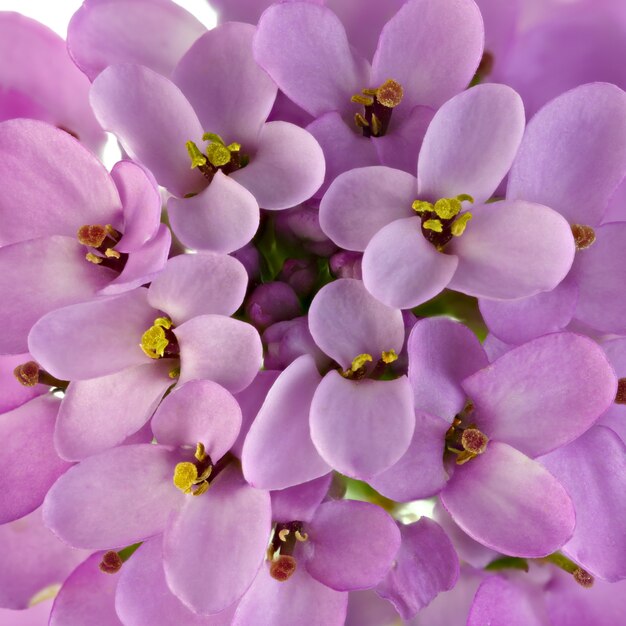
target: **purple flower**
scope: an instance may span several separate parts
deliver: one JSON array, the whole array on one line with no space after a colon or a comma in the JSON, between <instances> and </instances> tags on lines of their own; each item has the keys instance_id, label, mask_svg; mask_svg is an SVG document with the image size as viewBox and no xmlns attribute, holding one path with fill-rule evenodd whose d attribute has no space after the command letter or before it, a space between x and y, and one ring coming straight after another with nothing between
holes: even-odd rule
<instances>
[{"instance_id":1,"label":"purple flower","mask_svg":"<svg viewBox=\"0 0 626 626\"><path fill-rule=\"evenodd\" d=\"M259 225L259 206L268 209L284 209L295 205L310 197L320 186L324 173L323 154L315 139L304 130L285 122L266 122L276 95L276 86L252 58L253 26L231 23L214 29L199 38L174 69L172 81L144 66L130 64L110 66L99 75L92 86L91 101L98 118L105 127L115 132L128 152L152 171L158 182L175 195L167 202L172 229L186 246L228 253L240 248L251 240Z\"/></svg>"},{"instance_id":2,"label":"purple flower","mask_svg":"<svg viewBox=\"0 0 626 626\"><path fill-rule=\"evenodd\" d=\"M389 306L411 308L431 298L447 287L472 295L501 299L512 299L552 289L563 279L572 264L574 244L568 223L554 211L529 201L529 197L495 203L487 203L513 162L524 131L524 115L521 100L510 88L500 85L481 85L457 95L440 108L428 129L422 145L416 178L404 172L380 166L357 169L338 176L325 195L320 205L320 221L323 229L337 244L349 250L364 251L362 268L364 284L374 296Z\"/></svg>"}]
</instances>

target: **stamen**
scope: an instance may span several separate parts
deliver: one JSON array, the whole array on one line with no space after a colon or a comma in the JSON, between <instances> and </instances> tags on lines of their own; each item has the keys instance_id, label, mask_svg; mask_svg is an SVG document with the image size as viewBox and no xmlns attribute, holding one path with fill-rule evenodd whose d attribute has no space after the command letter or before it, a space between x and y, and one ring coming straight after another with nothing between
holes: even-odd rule
<instances>
[{"instance_id":1,"label":"stamen","mask_svg":"<svg viewBox=\"0 0 626 626\"><path fill-rule=\"evenodd\" d=\"M300 530L296 530L295 533L296 540L300 542L304 542L308 541L308 534L305 532L301 532Z\"/></svg>"},{"instance_id":2,"label":"stamen","mask_svg":"<svg viewBox=\"0 0 626 626\"><path fill-rule=\"evenodd\" d=\"M595 241L596 237L595 232L592 227L578 224L575 224L571 226L572 233L574 237L575 245L577 250L583 250L589 248Z\"/></svg>"},{"instance_id":3,"label":"stamen","mask_svg":"<svg viewBox=\"0 0 626 626\"><path fill-rule=\"evenodd\" d=\"M439 233L443 232L443 226L440 220L436 219L430 219L423 222L422 225L423 228L429 230Z\"/></svg>"},{"instance_id":4,"label":"stamen","mask_svg":"<svg viewBox=\"0 0 626 626\"><path fill-rule=\"evenodd\" d=\"M154 325L143 333L140 345L145 354L152 359L158 359L163 357L167 348L170 344L170 339L165 332L173 327L170 318L160 317L155 319Z\"/></svg>"},{"instance_id":5,"label":"stamen","mask_svg":"<svg viewBox=\"0 0 626 626\"><path fill-rule=\"evenodd\" d=\"M92 263L97 265L102 263L103 259L94 254L90 252L85 255L86 260Z\"/></svg>"},{"instance_id":6,"label":"stamen","mask_svg":"<svg viewBox=\"0 0 626 626\"><path fill-rule=\"evenodd\" d=\"M178 366L173 368L168 372L168 376L170 379L174 379L179 377L180 375L180 367Z\"/></svg>"},{"instance_id":7,"label":"stamen","mask_svg":"<svg viewBox=\"0 0 626 626\"><path fill-rule=\"evenodd\" d=\"M462 445L465 450L475 455L482 454L486 449L489 440L488 437L479 430L471 427L464 430L462 435L461 442Z\"/></svg>"},{"instance_id":8,"label":"stamen","mask_svg":"<svg viewBox=\"0 0 626 626\"><path fill-rule=\"evenodd\" d=\"M353 359L350 370L351 372L355 372L362 368L367 362L373 362L373 357L369 354L365 353L357 356Z\"/></svg>"},{"instance_id":9,"label":"stamen","mask_svg":"<svg viewBox=\"0 0 626 626\"><path fill-rule=\"evenodd\" d=\"M231 159L231 153L227 147L220 143L212 143L207 147L206 154L209 162L214 166L218 168L227 165Z\"/></svg>"},{"instance_id":10,"label":"stamen","mask_svg":"<svg viewBox=\"0 0 626 626\"><path fill-rule=\"evenodd\" d=\"M372 114L371 117L371 127L373 136L380 136L381 134L382 128L382 124L380 120L376 115L377 114Z\"/></svg>"},{"instance_id":11,"label":"stamen","mask_svg":"<svg viewBox=\"0 0 626 626\"><path fill-rule=\"evenodd\" d=\"M361 113L356 113L355 116L355 123L357 127L364 128L369 128L369 123Z\"/></svg>"},{"instance_id":12,"label":"stamen","mask_svg":"<svg viewBox=\"0 0 626 626\"><path fill-rule=\"evenodd\" d=\"M191 169L204 166L207 162L207 158L203 155L197 146L193 141L187 141L185 145L191 160Z\"/></svg>"},{"instance_id":13,"label":"stamen","mask_svg":"<svg viewBox=\"0 0 626 626\"><path fill-rule=\"evenodd\" d=\"M443 198L436 201L433 208L434 211L438 217L444 220L450 219L459 214L462 208L461 203L457 198Z\"/></svg>"},{"instance_id":14,"label":"stamen","mask_svg":"<svg viewBox=\"0 0 626 626\"><path fill-rule=\"evenodd\" d=\"M591 574L576 564L576 563L559 552L555 552L547 556L542 560L552 563L564 571L572 575L576 582L585 588L589 588L593 586L594 578Z\"/></svg>"},{"instance_id":15,"label":"stamen","mask_svg":"<svg viewBox=\"0 0 626 626\"><path fill-rule=\"evenodd\" d=\"M290 578L296 570L297 564L295 558L290 555L280 555L276 560L271 562L270 567L270 575L276 580L280 582L284 582Z\"/></svg>"},{"instance_id":16,"label":"stamen","mask_svg":"<svg viewBox=\"0 0 626 626\"><path fill-rule=\"evenodd\" d=\"M415 200L412 204L412 208L415 212L419 213L423 213L430 212L434 211L434 206L430 203L425 201L419 200Z\"/></svg>"},{"instance_id":17,"label":"stamen","mask_svg":"<svg viewBox=\"0 0 626 626\"><path fill-rule=\"evenodd\" d=\"M355 103L360 104L364 106L370 106L374 104L374 97L360 94L356 94L351 97L351 101Z\"/></svg>"},{"instance_id":18,"label":"stamen","mask_svg":"<svg viewBox=\"0 0 626 626\"><path fill-rule=\"evenodd\" d=\"M290 534L290 530L288 528L284 528L279 531L278 535L281 542L286 542L287 540L288 535Z\"/></svg>"},{"instance_id":19,"label":"stamen","mask_svg":"<svg viewBox=\"0 0 626 626\"><path fill-rule=\"evenodd\" d=\"M205 460L206 456L205 446L202 442L198 442L196 448L195 455L194 453L195 458L199 461L201 461Z\"/></svg>"},{"instance_id":20,"label":"stamen","mask_svg":"<svg viewBox=\"0 0 626 626\"><path fill-rule=\"evenodd\" d=\"M193 485L198 477L197 467L193 463L187 462L181 462L176 465L174 472L173 481L175 486L184 493L190 493Z\"/></svg>"},{"instance_id":21,"label":"stamen","mask_svg":"<svg viewBox=\"0 0 626 626\"><path fill-rule=\"evenodd\" d=\"M39 374L40 370L38 364L33 361L29 361L21 365L19 365L13 370L14 375L20 384L27 387L34 387L39 381Z\"/></svg>"},{"instance_id":22,"label":"stamen","mask_svg":"<svg viewBox=\"0 0 626 626\"><path fill-rule=\"evenodd\" d=\"M107 231L105 227L95 224L97 225L86 225L82 226L78 229L77 236L78 241L83 245L95 248L99 248L107 237Z\"/></svg>"},{"instance_id":23,"label":"stamen","mask_svg":"<svg viewBox=\"0 0 626 626\"><path fill-rule=\"evenodd\" d=\"M472 218L473 216L471 212L467 212L463 214L457 219L453 222L450 228L451 234L455 237L459 237L464 233L468 223Z\"/></svg>"},{"instance_id":24,"label":"stamen","mask_svg":"<svg viewBox=\"0 0 626 626\"><path fill-rule=\"evenodd\" d=\"M120 259L121 255L119 252L112 248L107 248L105 251L105 256L109 258L113 258Z\"/></svg>"},{"instance_id":25,"label":"stamen","mask_svg":"<svg viewBox=\"0 0 626 626\"><path fill-rule=\"evenodd\" d=\"M577 568L573 573L573 577L576 582L580 585L585 588L589 588L593 586L594 582L594 577L585 570L581 568Z\"/></svg>"},{"instance_id":26,"label":"stamen","mask_svg":"<svg viewBox=\"0 0 626 626\"><path fill-rule=\"evenodd\" d=\"M376 90L376 99L384 106L390 108L394 108L400 104L403 98L403 88L399 83L392 79L389 79Z\"/></svg>"},{"instance_id":27,"label":"stamen","mask_svg":"<svg viewBox=\"0 0 626 626\"><path fill-rule=\"evenodd\" d=\"M99 565L99 569L103 572L109 574L115 574L122 568L123 562L118 553L114 551L107 551L103 556L101 561Z\"/></svg>"},{"instance_id":28,"label":"stamen","mask_svg":"<svg viewBox=\"0 0 626 626\"><path fill-rule=\"evenodd\" d=\"M389 351L383 351L382 354L382 361L386 364L390 364L398 360L398 356L396 352L393 349Z\"/></svg>"},{"instance_id":29,"label":"stamen","mask_svg":"<svg viewBox=\"0 0 626 626\"><path fill-rule=\"evenodd\" d=\"M620 404L626 404L626 378L620 378L618 381L618 385L615 399L615 403Z\"/></svg>"}]
</instances>

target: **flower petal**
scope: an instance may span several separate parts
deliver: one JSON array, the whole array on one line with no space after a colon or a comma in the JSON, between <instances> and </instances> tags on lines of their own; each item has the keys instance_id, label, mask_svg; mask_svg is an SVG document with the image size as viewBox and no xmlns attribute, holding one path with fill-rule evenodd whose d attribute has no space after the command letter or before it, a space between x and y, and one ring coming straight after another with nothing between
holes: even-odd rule
<instances>
[{"instance_id":1,"label":"flower petal","mask_svg":"<svg viewBox=\"0 0 626 626\"><path fill-rule=\"evenodd\" d=\"M463 386L474 405L480 429L490 438L506 442L531 457L539 456L568 443L586 431L613 402L617 388L615 374L602 349L592 339L572 333L556 333L541 337L510 351L488 366L463 381Z\"/></svg>"},{"instance_id":2,"label":"flower petal","mask_svg":"<svg viewBox=\"0 0 626 626\"><path fill-rule=\"evenodd\" d=\"M415 424L411 389L406 377L388 381L369 380L353 381L345 379L336 371L330 371L318 386L312 401L310 419L311 437L320 455L331 467L351 477L367 480L382 472L399 460L409 447Z\"/></svg>"},{"instance_id":3,"label":"flower petal","mask_svg":"<svg viewBox=\"0 0 626 626\"><path fill-rule=\"evenodd\" d=\"M272 505L272 519L277 522L283 522L287 523L296 520L307 522L311 520L320 504L327 496L332 485L333 476L330 471L328 474L314 480L281 490L275 490L270 493Z\"/></svg>"},{"instance_id":4,"label":"flower petal","mask_svg":"<svg viewBox=\"0 0 626 626\"><path fill-rule=\"evenodd\" d=\"M0 356L0 387L2 391L0 398L0 415L22 405L33 398L47 392L49 388L43 385L36 385L32 387L27 387L17 383L14 373L15 368L20 365L32 360L28 353L22 354Z\"/></svg>"},{"instance_id":5,"label":"flower petal","mask_svg":"<svg viewBox=\"0 0 626 626\"><path fill-rule=\"evenodd\" d=\"M418 184L420 199L432 201L446 197L455 197L460 194L470 194L479 204L490 198L510 168L521 141L525 123L523 104L519 96L507 85L485 84L474 87L455 96L437 111L425 135L418 163Z\"/></svg>"},{"instance_id":6,"label":"flower petal","mask_svg":"<svg viewBox=\"0 0 626 626\"><path fill-rule=\"evenodd\" d=\"M575 519L574 509L569 496L560 483L538 463L530 459L507 444L491 441L484 453L457 468L441 495L442 502L459 526L471 537L483 544L507 555L526 557L542 557L555 551L564 545L573 534Z\"/></svg>"}]
</instances>

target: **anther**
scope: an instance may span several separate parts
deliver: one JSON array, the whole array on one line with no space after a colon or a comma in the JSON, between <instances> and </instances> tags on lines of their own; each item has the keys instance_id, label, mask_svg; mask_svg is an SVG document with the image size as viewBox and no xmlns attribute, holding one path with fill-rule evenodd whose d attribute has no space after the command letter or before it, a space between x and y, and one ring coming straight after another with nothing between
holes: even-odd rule
<instances>
[{"instance_id":1,"label":"anther","mask_svg":"<svg viewBox=\"0 0 626 626\"><path fill-rule=\"evenodd\" d=\"M103 259L94 254L90 252L85 255L85 259L90 262L97 265L102 263Z\"/></svg>"},{"instance_id":2,"label":"anther","mask_svg":"<svg viewBox=\"0 0 626 626\"><path fill-rule=\"evenodd\" d=\"M280 555L278 558L270 563L270 575L276 580L280 582L284 582L292 576L296 569L297 564L295 558L289 555Z\"/></svg>"},{"instance_id":3,"label":"anther","mask_svg":"<svg viewBox=\"0 0 626 626\"><path fill-rule=\"evenodd\" d=\"M184 493L190 493L193 485L198 477L197 467L192 462L181 462L176 465L174 472L173 481L175 486Z\"/></svg>"},{"instance_id":4,"label":"anther","mask_svg":"<svg viewBox=\"0 0 626 626\"><path fill-rule=\"evenodd\" d=\"M595 232L592 227L586 225L574 224L571 228L577 250L583 250L589 248L595 241L596 237Z\"/></svg>"},{"instance_id":5,"label":"anther","mask_svg":"<svg viewBox=\"0 0 626 626\"><path fill-rule=\"evenodd\" d=\"M359 355L353 359L350 369L351 372L356 372L365 366L366 363L374 361L370 354L365 353Z\"/></svg>"},{"instance_id":6,"label":"anther","mask_svg":"<svg viewBox=\"0 0 626 626\"><path fill-rule=\"evenodd\" d=\"M382 124L380 120L376 114L372 114L371 117L371 123L372 135L376 137L381 135L382 128Z\"/></svg>"},{"instance_id":7,"label":"anther","mask_svg":"<svg viewBox=\"0 0 626 626\"><path fill-rule=\"evenodd\" d=\"M203 443L202 442L198 442L196 448L195 455L194 453L195 458L199 461L204 461L207 455L206 454L205 447Z\"/></svg>"},{"instance_id":8,"label":"anther","mask_svg":"<svg viewBox=\"0 0 626 626\"><path fill-rule=\"evenodd\" d=\"M191 169L204 166L207 162L207 158L202 154L196 144L192 141L187 141L185 145L189 155L191 162Z\"/></svg>"},{"instance_id":9,"label":"anther","mask_svg":"<svg viewBox=\"0 0 626 626\"><path fill-rule=\"evenodd\" d=\"M388 108L394 108L401 103L403 96L403 88L399 83L392 79L389 79L376 90L376 98L382 105Z\"/></svg>"},{"instance_id":10,"label":"anther","mask_svg":"<svg viewBox=\"0 0 626 626\"><path fill-rule=\"evenodd\" d=\"M101 561L99 565L99 569L103 572L109 574L115 574L122 568L123 562L118 553L114 551L107 551L103 556Z\"/></svg>"},{"instance_id":11,"label":"anther","mask_svg":"<svg viewBox=\"0 0 626 626\"><path fill-rule=\"evenodd\" d=\"M462 214L459 218L452 223L450 228L451 234L455 237L459 237L464 233L468 223L473 217L472 213L468 212Z\"/></svg>"},{"instance_id":12,"label":"anther","mask_svg":"<svg viewBox=\"0 0 626 626\"><path fill-rule=\"evenodd\" d=\"M119 259L121 258L121 254L116 250L112 248L107 248L105 251L105 256L109 258L114 258Z\"/></svg>"},{"instance_id":13,"label":"anther","mask_svg":"<svg viewBox=\"0 0 626 626\"><path fill-rule=\"evenodd\" d=\"M575 581L580 585L585 588L589 588L593 586L594 582L594 577L585 570L581 568L576 568L572 574Z\"/></svg>"},{"instance_id":14,"label":"anther","mask_svg":"<svg viewBox=\"0 0 626 626\"><path fill-rule=\"evenodd\" d=\"M475 428L468 428L463 431L461 439L461 443L464 449L465 450L475 455L482 454L486 449L489 440L488 437L479 430Z\"/></svg>"},{"instance_id":15,"label":"anther","mask_svg":"<svg viewBox=\"0 0 626 626\"><path fill-rule=\"evenodd\" d=\"M288 535L290 534L290 530L288 528L284 528L279 531L278 535L281 542L286 542L287 540Z\"/></svg>"},{"instance_id":16,"label":"anther","mask_svg":"<svg viewBox=\"0 0 626 626\"><path fill-rule=\"evenodd\" d=\"M29 361L25 363L17 366L13 371L14 375L20 384L27 387L34 387L39 381L39 375L40 369L37 363L33 361Z\"/></svg>"},{"instance_id":17,"label":"anther","mask_svg":"<svg viewBox=\"0 0 626 626\"><path fill-rule=\"evenodd\" d=\"M356 113L355 116L355 123L357 127L364 128L369 128L369 123L361 113Z\"/></svg>"},{"instance_id":18,"label":"anther","mask_svg":"<svg viewBox=\"0 0 626 626\"><path fill-rule=\"evenodd\" d=\"M97 224L95 225L84 225L79 228L77 234L78 241L83 245L95 248L99 248L107 237L108 233L106 227Z\"/></svg>"},{"instance_id":19,"label":"anther","mask_svg":"<svg viewBox=\"0 0 626 626\"><path fill-rule=\"evenodd\" d=\"M304 542L308 541L308 534L305 532L296 529L295 534L296 540L300 542Z\"/></svg>"},{"instance_id":20,"label":"anther","mask_svg":"<svg viewBox=\"0 0 626 626\"><path fill-rule=\"evenodd\" d=\"M443 233L443 226L441 221L437 219L430 219L423 222L422 227L427 230L433 231L439 233Z\"/></svg>"},{"instance_id":21,"label":"anther","mask_svg":"<svg viewBox=\"0 0 626 626\"><path fill-rule=\"evenodd\" d=\"M398 356L394 349L391 350L382 352L382 358L381 356L382 361L386 364L390 364L398 360Z\"/></svg>"},{"instance_id":22,"label":"anther","mask_svg":"<svg viewBox=\"0 0 626 626\"><path fill-rule=\"evenodd\" d=\"M619 378L616 395L614 402L618 404L626 404L626 378Z\"/></svg>"},{"instance_id":23,"label":"anther","mask_svg":"<svg viewBox=\"0 0 626 626\"><path fill-rule=\"evenodd\" d=\"M363 105L364 106L370 106L374 104L374 97L360 94L356 94L351 97L351 101L354 103Z\"/></svg>"}]
</instances>

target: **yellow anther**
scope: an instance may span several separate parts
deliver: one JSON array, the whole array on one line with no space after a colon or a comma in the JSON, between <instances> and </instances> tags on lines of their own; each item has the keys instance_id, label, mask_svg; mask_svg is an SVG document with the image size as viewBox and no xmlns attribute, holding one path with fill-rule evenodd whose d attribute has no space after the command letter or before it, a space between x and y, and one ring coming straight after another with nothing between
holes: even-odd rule
<instances>
[{"instance_id":1,"label":"yellow anther","mask_svg":"<svg viewBox=\"0 0 626 626\"><path fill-rule=\"evenodd\" d=\"M305 532L301 532L300 530L296 530L295 535L297 541L302 542L306 542L308 539L308 534Z\"/></svg>"},{"instance_id":2,"label":"yellow anther","mask_svg":"<svg viewBox=\"0 0 626 626\"><path fill-rule=\"evenodd\" d=\"M199 461L202 461L207 457L204 444L202 442L198 442L196 448L195 455L194 453L195 458Z\"/></svg>"},{"instance_id":3,"label":"yellow anther","mask_svg":"<svg viewBox=\"0 0 626 626\"><path fill-rule=\"evenodd\" d=\"M200 483L195 491L194 490L192 495L197 496L201 495L209 489L210 485L208 482L204 482Z\"/></svg>"},{"instance_id":4,"label":"yellow anther","mask_svg":"<svg viewBox=\"0 0 626 626\"><path fill-rule=\"evenodd\" d=\"M157 359L163 357L169 342L166 336L163 326L156 324L147 330L142 336L140 346L146 355L153 359Z\"/></svg>"},{"instance_id":5,"label":"yellow anther","mask_svg":"<svg viewBox=\"0 0 626 626\"><path fill-rule=\"evenodd\" d=\"M192 141L187 141L185 145L191 160L191 168L200 167L206 165L207 159L200 151L196 144Z\"/></svg>"},{"instance_id":6,"label":"yellow anther","mask_svg":"<svg viewBox=\"0 0 626 626\"><path fill-rule=\"evenodd\" d=\"M170 329L172 326L172 320L166 317L160 317L155 319L154 324L155 326L159 326L166 329Z\"/></svg>"},{"instance_id":7,"label":"yellow anther","mask_svg":"<svg viewBox=\"0 0 626 626\"><path fill-rule=\"evenodd\" d=\"M474 203L474 199L471 195L467 194L461 194L456 197L456 199L460 202L467 201L471 203Z\"/></svg>"},{"instance_id":8,"label":"yellow anther","mask_svg":"<svg viewBox=\"0 0 626 626\"><path fill-rule=\"evenodd\" d=\"M355 116L355 122L356 126L361 128L365 128L369 127L369 123L361 113L356 113Z\"/></svg>"},{"instance_id":9,"label":"yellow anther","mask_svg":"<svg viewBox=\"0 0 626 626\"><path fill-rule=\"evenodd\" d=\"M430 219L425 221L422 225L425 229L440 233L443 232L443 229L441 221L437 219Z\"/></svg>"},{"instance_id":10,"label":"yellow anther","mask_svg":"<svg viewBox=\"0 0 626 626\"><path fill-rule=\"evenodd\" d=\"M472 219L472 215L469 211L461 215L460 215L458 219L453 222L451 226L451 234L456 237L461 236L464 232L466 228L468 222Z\"/></svg>"},{"instance_id":11,"label":"yellow anther","mask_svg":"<svg viewBox=\"0 0 626 626\"><path fill-rule=\"evenodd\" d=\"M173 368L168 372L168 376L170 379L174 379L179 377L180 375L180 367L178 366Z\"/></svg>"},{"instance_id":12,"label":"yellow anther","mask_svg":"<svg viewBox=\"0 0 626 626\"><path fill-rule=\"evenodd\" d=\"M197 468L193 463L187 462L181 462L176 465L174 472L173 481L175 486L184 493L190 493L191 489L198 477Z\"/></svg>"},{"instance_id":13,"label":"yellow anther","mask_svg":"<svg viewBox=\"0 0 626 626\"><path fill-rule=\"evenodd\" d=\"M105 256L109 258L114 258L118 259L121 257L120 253L116 250L112 248L107 248L105 251Z\"/></svg>"},{"instance_id":14,"label":"yellow anther","mask_svg":"<svg viewBox=\"0 0 626 626\"><path fill-rule=\"evenodd\" d=\"M365 354L358 355L358 356L353 359L350 370L353 372L355 372L362 368L367 362L373 362L373 357L369 354Z\"/></svg>"},{"instance_id":15,"label":"yellow anther","mask_svg":"<svg viewBox=\"0 0 626 626\"><path fill-rule=\"evenodd\" d=\"M374 98L371 96L359 94L351 96L351 101L355 103L360 104L364 106L370 106L374 104Z\"/></svg>"},{"instance_id":16,"label":"yellow anther","mask_svg":"<svg viewBox=\"0 0 626 626\"><path fill-rule=\"evenodd\" d=\"M434 207L434 211L438 217L444 220L447 220L452 218L459 214L462 208L461 203L457 198L443 198L436 201Z\"/></svg>"},{"instance_id":17,"label":"yellow anther","mask_svg":"<svg viewBox=\"0 0 626 626\"><path fill-rule=\"evenodd\" d=\"M103 259L100 257L92 253L87 253L85 256L86 260L94 264L98 264L102 263Z\"/></svg>"},{"instance_id":18,"label":"yellow anther","mask_svg":"<svg viewBox=\"0 0 626 626\"><path fill-rule=\"evenodd\" d=\"M281 542L286 542L287 540L288 535L290 534L290 530L287 528L283 528L285 529L280 530L278 534L279 538Z\"/></svg>"},{"instance_id":19,"label":"yellow anther","mask_svg":"<svg viewBox=\"0 0 626 626\"><path fill-rule=\"evenodd\" d=\"M362 90L362 92L363 94L371 96L376 96L378 91L378 88L366 88Z\"/></svg>"},{"instance_id":20,"label":"yellow anther","mask_svg":"<svg viewBox=\"0 0 626 626\"><path fill-rule=\"evenodd\" d=\"M234 142L227 146L227 148L231 153L234 152L239 152L241 149L241 144Z\"/></svg>"},{"instance_id":21,"label":"yellow anther","mask_svg":"<svg viewBox=\"0 0 626 626\"><path fill-rule=\"evenodd\" d=\"M221 136L215 133L205 132L202 137L203 141L208 141L225 145L225 143Z\"/></svg>"},{"instance_id":22,"label":"yellow anther","mask_svg":"<svg viewBox=\"0 0 626 626\"><path fill-rule=\"evenodd\" d=\"M382 352L382 360L385 364L389 364L395 362L398 358L398 356L394 349L391 350Z\"/></svg>"},{"instance_id":23,"label":"yellow anther","mask_svg":"<svg viewBox=\"0 0 626 626\"><path fill-rule=\"evenodd\" d=\"M206 482L211 475L213 470L213 466L209 465L199 476L197 480L196 479L196 484L203 482Z\"/></svg>"},{"instance_id":24,"label":"yellow anther","mask_svg":"<svg viewBox=\"0 0 626 626\"><path fill-rule=\"evenodd\" d=\"M216 167L220 167L229 163L231 159L231 153L225 145L218 143L211 143L206 150L207 158L212 165Z\"/></svg>"},{"instance_id":25,"label":"yellow anther","mask_svg":"<svg viewBox=\"0 0 626 626\"><path fill-rule=\"evenodd\" d=\"M415 212L420 213L431 212L435 209L432 204L428 202L420 200L415 200L412 204L412 208Z\"/></svg>"},{"instance_id":26,"label":"yellow anther","mask_svg":"<svg viewBox=\"0 0 626 626\"><path fill-rule=\"evenodd\" d=\"M372 114L371 119L372 134L375 136L379 136L382 130L382 125L378 117L374 114Z\"/></svg>"},{"instance_id":27,"label":"yellow anther","mask_svg":"<svg viewBox=\"0 0 626 626\"><path fill-rule=\"evenodd\" d=\"M389 79L376 90L376 99L384 106L390 108L394 108L401 103L403 96L403 88L398 82L392 79Z\"/></svg>"}]
</instances>

